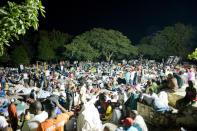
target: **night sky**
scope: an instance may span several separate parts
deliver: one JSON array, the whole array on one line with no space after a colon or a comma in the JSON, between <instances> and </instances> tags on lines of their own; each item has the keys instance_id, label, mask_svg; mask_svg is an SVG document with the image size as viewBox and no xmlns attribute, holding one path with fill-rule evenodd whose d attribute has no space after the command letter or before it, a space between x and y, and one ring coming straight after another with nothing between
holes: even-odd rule
<instances>
[{"instance_id":1,"label":"night sky","mask_svg":"<svg viewBox=\"0 0 197 131\"><path fill-rule=\"evenodd\" d=\"M72 35L76 35L82 33L95 27L102 27L102 28L118 30L131 39L132 43L137 44L140 39L144 36L149 35L154 32L161 29L165 26L172 25L176 23L191 24L197 26L197 0L127 0L78 0L42 0L43 4L46 8L46 18L40 18L40 25L39 29L44 29L49 30L56 29L61 31Z\"/></svg>"}]
</instances>

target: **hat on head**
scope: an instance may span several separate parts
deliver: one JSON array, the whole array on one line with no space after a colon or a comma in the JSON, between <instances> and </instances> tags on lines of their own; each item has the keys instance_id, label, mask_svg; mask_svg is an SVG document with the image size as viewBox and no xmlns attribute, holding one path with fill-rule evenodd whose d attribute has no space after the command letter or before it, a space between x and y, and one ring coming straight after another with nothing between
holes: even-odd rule
<instances>
[{"instance_id":1,"label":"hat on head","mask_svg":"<svg viewBox=\"0 0 197 131\"><path fill-rule=\"evenodd\" d=\"M128 117L121 121L123 124L132 125L134 124L134 120L132 118Z\"/></svg>"},{"instance_id":2,"label":"hat on head","mask_svg":"<svg viewBox=\"0 0 197 131\"><path fill-rule=\"evenodd\" d=\"M13 102L17 101L17 99L15 98L11 98L10 101Z\"/></svg>"},{"instance_id":3,"label":"hat on head","mask_svg":"<svg viewBox=\"0 0 197 131\"><path fill-rule=\"evenodd\" d=\"M124 89L121 87L120 87L116 90L121 91Z\"/></svg>"}]
</instances>

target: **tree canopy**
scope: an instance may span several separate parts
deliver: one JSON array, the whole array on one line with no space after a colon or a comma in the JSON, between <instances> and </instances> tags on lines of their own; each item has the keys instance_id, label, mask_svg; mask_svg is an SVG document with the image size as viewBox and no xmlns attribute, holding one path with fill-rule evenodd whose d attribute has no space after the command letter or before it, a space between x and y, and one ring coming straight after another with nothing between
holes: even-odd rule
<instances>
[{"instance_id":1,"label":"tree canopy","mask_svg":"<svg viewBox=\"0 0 197 131\"><path fill-rule=\"evenodd\" d=\"M137 54L137 48L132 45L130 40L120 32L118 31L112 30L108 30L101 28L95 28L75 37L71 43L72 44L70 44L66 46L67 50L64 54L73 54L71 55L77 58L80 57L84 58L84 60L90 60L101 57L105 57L107 61L111 61L109 60L114 57L118 58L122 58L131 54Z\"/></svg>"},{"instance_id":2,"label":"tree canopy","mask_svg":"<svg viewBox=\"0 0 197 131\"><path fill-rule=\"evenodd\" d=\"M65 50L65 48L64 46L69 42L72 37L69 34L54 30L50 32L51 31L45 31L41 30L39 33L40 41L39 39L38 48L38 58L42 60L52 60L54 59L59 60L63 59L63 55L62 55Z\"/></svg>"},{"instance_id":3,"label":"tree canopy","mask_svg":"<svg viewBox=\"0 0 197 131\"><path fill-rule=\"evenodd\" d=\"M50 41L48 37L47 36L47 32L44 32L44 31L40 33L41 35L40 40L38 46L38 58L42 60L50 60L55 59L55 53L53 49L49 43Z\"/></svg>"},{"instance_id":4,"label":"tree canopy","mask_svg":"<svg viewBox=\"0 0 197 131\"><path fill-rule=\"evenodd\" d=\"M3 54L5 45L8 46L10 46L9 41L11 40L12 42L14 38L19 39L19 35L23 35L27 32L25 31L31 27L33 27L35 31L36 30L38 29L38 25L39 25L38 21L39 10L41 13L43 17L45 12L44 9L44 7L42 5L41 0L25 0L25 2L18 4L14 2L9 2L8 0L8 5L6 5L2 7L0 7L0 29L1 27L0 34L0 55L2 55Z\"/></svg>"},{"instance_id":5,"label":"tree canopy","mask_svg":"<svg viewBox=\"0 0 197 131\"><path fill-rule=\"evenodd\" d=\"M181 56L182 58L186 58L188 53L190 52L192 48L194 43L193 40L195 36L196 33L194 28L190 26L187 26L183 24L176 24L173 26L168 26L166 27L162 30L155 33L154 35L145 37L141 40L138 46L140 51L144 53L144 55L149 55L153 58L159 59L168 57L169 56ZM151 55L149 49L151 49ZM149 48L148 50L147 47L149 47Z\"/></svg>"},{"instance_id":6,"label":"tree canopy","mask_svg":"<svg viewBox=\"0 0 197 131\"><path fill-rule=\"evenodd\" d=\"M20 45L18 47L17 45L11 53L11 57L14 63L18 65L21 64L25 64L26 65L30 63L30 61L26 51L24 47Z\"/></svg>"}]
</instances>

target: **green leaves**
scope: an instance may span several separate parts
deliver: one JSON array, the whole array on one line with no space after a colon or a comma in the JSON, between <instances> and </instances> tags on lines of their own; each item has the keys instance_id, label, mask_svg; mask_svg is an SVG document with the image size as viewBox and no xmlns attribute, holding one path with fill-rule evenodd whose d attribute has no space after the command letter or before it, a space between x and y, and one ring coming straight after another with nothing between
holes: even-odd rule
<instances>
[{"instance_id":1,"label":"green leaves","mask_svg":"<svg viewBox=\"0 0 197 131\"><path fill-rule=\"evenodd\" d=\"M23 46L18 46L15 48L14 49L11 53L11 57L14 63L18 65L21 64L25 64L25 65L29 64L30 61L28 56L27 53L27 52Z\"/></svg>"},{"instance_id":2,"label":"green leaves","mask_svg":"<svg viewBox=\"0 0 197 131\"><path fill-rule=\"evenodd\" d=\"M193 53L188 55L188 59L193 60L191 59L197 60L197 47Z\"/></svg>"},{"instance_id":3,"label":"green leaves","mask_svg":"<svg viewBox=\"0 0 197 131\"><path fill-rule=\"evenodd\" d=\"M173 26L168 26L166 27L162 30L155 33L155 34L151 36L145 37L141 40L139 46L138 44L139 49L138 50L145 55L151 57L155 59L158 59L165 58L172 55L179 56L183 57L181 58L186 58L188 53L190 50L191 40L195 37L194 33L194 29L192 27L183 25L184 24L176 24Z\"/></svg>"},{"instance_id":4,"label":"green leaves","mask_svg":"<svg viewBox=\"0 0 197 131\"><path fill-rule=\"evenodd\" d=\"M101 28L95 28L75 37L72 42L72 43L66 46L67 50L68 51L63 54L72 54L73 57L78 59L79 61L79 58L83 60L91 60L98 59L99 57L103 58L104 57L109 60L113 57L118 58L122 58L129 55L138 53L136 47L132 46L130 40L120 32L118 31L112 30L108 30Z\"/></svg>"},{"instance_id":5,"label":"green leaves","mask_svg":"<svg viewBox=\"0 0 197 131\"><path fill-rule=\"evenodd\" d=\"M13 39L14 38L19 39L19 35L23 35L26 33L26 29L28 29L33 26L34 30L37 30L39 25L38 20L39 10L41 14L44 18L44 12L45 14L44 8L42 5L41 0L27 0L21 4L17 4L13 2L9 2L8 0L8 5L1 7L0 8L0 29L1 27L0 34L0 38L1 36L0 43L0 51L2 56L4 49L5 44L6 45L9 46L9 41L12 41Z\"/></svg>"},{"instance_id":6,"label":"green leaves","mask_svg":"<svg viewBox=\"0 0 197 131\"><path fill-rule=\"evenodd\" d=\"M70 41L71 37L69 34L60 32L60 31L53 30L52 32L42 31L39 32L40 38L39 44L38 47L38 55L39 59L44 60L54 60L52 59L62 60L64 58L62 54L65 50L65 48L64 46Z\"/></svg>"}]
</instances>

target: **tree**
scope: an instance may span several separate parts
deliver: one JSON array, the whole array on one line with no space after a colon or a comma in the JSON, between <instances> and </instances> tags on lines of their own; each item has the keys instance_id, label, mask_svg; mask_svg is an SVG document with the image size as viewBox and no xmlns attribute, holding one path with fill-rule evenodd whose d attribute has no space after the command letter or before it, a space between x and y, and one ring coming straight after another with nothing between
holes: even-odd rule
<instances>
[{"instance_id":1,"label":"tree","mask_svg":"<svg viewBox=\"0 0 197 131\"><path fill-rule=\"evenodd\" d=\"M36 60L37 58L37 48L39 40L39 36L37 32L33 33L28 32L23 36L21 36L19 40L13 42L17 45L22 45L27 52L30 59L32 60Z\"/></svg>"},{"instance_id":2,"label":"tree","mask_svg":"<svg viewBox=\"0 0 197 131\"><path fill-rule=\"evenodd\" d=\"M40 38L38 48L38 57L43 60L53 60L51 59L62 60L64 58L63 55L62 55L65 50L65 48L64 46L71 40L72 36L66 33L61 32L56 30L50 31L41 30L40 32L39 30L39 36ZM46 55L48 56L45 56Z\"/></svg>"},{"instance_id":3,"label":"tree","mask_svg":"<svg viewBox=\"0 0 197 131\"><path fill-rule=\"evenodd\" d=\"M9 61L10 60L10 56L7 52L5 53L1 56L0 57L0 62L5 63Z\"/></svg>"},{"instance_id":4,"label":"tree","mask_svg":"<svg viewBox=\"0 0 197 131\"><path fill-rule=\"evenodd\" d=\"M52 47L50 46L49 41L50 41L46 34L48 32L43 31L41 32L40 33L42 37L40 37L40 40L38 46L38 58L42 60L51 60L55 59L55 53Z\"/></svg>"},{"instance_id":5,"label":"tree","mask_svg":"<svg viewBox=\"0 0 197 131\"><path fill-rule=\"evenodd\" d=\"M131 54L136 55L137 53L137 48L132 45L130 40L120 32L119 31L102 29L103 28L95 28L82 34L74 38L74 39L71 44L71 45L75 46L74 45L78 47L75 47L80 49L80 50L79 51L84 53L84 55L90 52L83 52L87 50L81 49L79 48L81 48L80 46L84 47L87 46L89 51L90 50L93 52L91 53L92 57L91 58L105 57L108 62L109 62L111 58L121 59ZM67 48L69 47L68 45ZM95 56L94 54L95 51Z\"/></svg>"},{"instance_id":6,"label":"tree","mask_svg":"<svg viewBox=\"0 0 197 131\"><path fill-rule=\"evenodd\" d=\"M96 54L96 50L93 49L90 45L91 44L89 44L79 35L80 36L76 36L72 41L73 42L67 45L65 45L66 51L63 53L67 58L71 59L84 60L92 60L96 58L98 54L97 52Z\"/></svg>"},{"instance_id":7,"label":"tree","mask_svg":"<svg viewBox=\"0 0 197 131\"><path fill-rule=\"evenodd\" d=\"M53 50L54 50L56 59L58 60L62 60L64 58L63 55L62 55L65 50L65 47L64 46L70 42L72 37L72 36L67 33L64 33L56 30L52 30L54 31L48 33L47 37L49 38L49 43Z\"/></svg>"},{"instance_id":8,"label":"tree","mask_svg":"<svg viewBox=\"0 0 197 131\"><path fill-rule=\"evenodd\" d=\"M188 55L188 57L190 60L195 59L193 60L197 60L197 47L193 53Z\"/></svg>"},{"instance_id":9,"label":"tree","mask_svg":"<svg viewBox=\"0 0 197 131\"><path fill-rule=\"evenodd\" d=\"M142 38L137 46L138 50L139 57L142 58L144 57L142 56L152 57L154 55L155 51L154 49L155 49L151 44L151 37L149 36Z\"/></svg>"},{"instance_id":10,"label":"tree","mask_svg":"<svg viewBox=\"0 0 197 131\"><path fill-rule=\"evenodd\" d=\"M29 64L30 61L26 51L23 46L19 45L21 46L16 46L12 52L11 53L11 58L14 63L18 65L20 64L24 64L25 65Z\"/></svg>"},{"instance_id":11,"label":"tree","mask_svg":"<svg viewBox=\"0 0 197 131\"><path fill-rule=\"evenodd\" d=\"M195 43L194 40L196 32L195 28L191 26L187 26L183 24L176 24L173 26L168 26L163 29L163 30L157 32L152 36L148 36L146 39L146 37L141 40L140 45L141 52L147 53L144 55L147 55L149 49L146 48L144 44L145 43L147 42L150 48L151 49L152 49L151 57L155 59L159 59L168 57L169 56L179 56L183 58L185 58L187 55L191 50L194 44L192 43Z\"/></svg>"},{"instance_id":12,"label":"tree","mask_svg":"<svg viewBox=\"0 0 197 131\"><path fill-rule=\"evenodd\" d=\"M92 60L98 57L99 55L99 53L93 48L92 48L90 44L87 44L87 42L83 40L80 36L76 36L72 42L72 43L65 46L67 50L66 51L65 53L64 51L64 55L69 58L80 60Z\"/></svg>"},{"instance_id":13,"label":"tree","mask_svg":"<svg viewBox=\"0 0 197 131\"><path fill-rule=\"evenodd\" d=\"M188 48L191 44L191 40L193 36L194 38L193 31L194 33L193 28L189 27L191 26L186 26L183 24L176 24L173 26L168 26L164 28L165 29L161 31L157 33L156 33L155 37L159 36L162 37L162 43L159 43L159 47L160 49L163 48L162 50L165 52L167 52L163 54L169 53L167 54L169 55L174 55L184 57L186 57L189 52L189 48ZM157 44L158 46L158 43Z\"/></svg>"},{"instance_id":14,"label":"tree","mask_svg":"<svg viewBox=\"0 0 197 131\"><path fill-rule=\"evenodd\" d=\"M13 41L13 38L19 39L19 35L23 35L27 32L25 31L31 27L33 27L35 31L36 30L38 29L38 21L39 10L41 13L43 17L45 12L44 9L44 7L42 5L41 0L24 0L26 1L21 4L18 4L13 2L9 2L8 0L8 5L1 7L0 8L0 50L0 54L2 55L4 51L4 46L10 46L9 42L10 40Z\"/></svg>"}]
</instances>

